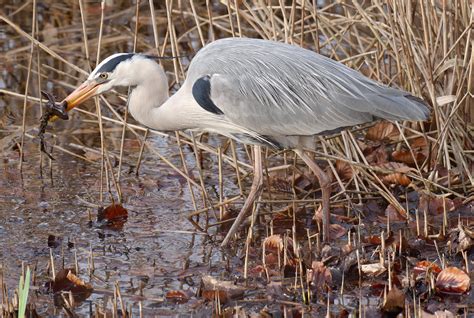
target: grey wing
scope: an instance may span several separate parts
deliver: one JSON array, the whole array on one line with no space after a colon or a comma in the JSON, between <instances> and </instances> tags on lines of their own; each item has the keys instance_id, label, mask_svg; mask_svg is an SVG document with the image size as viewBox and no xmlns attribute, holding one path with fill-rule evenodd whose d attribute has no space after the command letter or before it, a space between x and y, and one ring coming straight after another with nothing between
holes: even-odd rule
<instances>
[{"instance_id":1,"label":"grey wing","mask_svg":"<svg viewBox=\"0 0 474 318\"><path fill-rule=\"evenodd\" d=\"M227 120L262 135L274 136L279 135L312 135L341 128L372 121L377 118L382 118L392 120L425 120L429 112L423 102L405 92L381 86L376 89L368 89L360 86L355 90L332 83L327 79L316 76L297 82L288 77L286 82L280 77L253 76L243 73L239 75L221 74L213 74L210 78L210 99L220 109Z\"/></svg>"},{"instance_id":2,"label":"grey wing","mask_svg":"<svg viewBox=\"0 0 474 318\"><path fill-rule=\"evenodd\" d=\"M269 41L253 39L222 39L214 42L202 49L193 60L188 73L188 79L195 84L201 80L202 88L196 92L206 93L209 97L201 96L201 104L207 104L209 109L222 112L225 120L234 125L238 125L262 135L311 135L371 121L377 118L393 120L425 120L430 113L423 101L406 92L387 87L369 79L358 72L340 63L300 47Z\"/></svg>"}]
</instances>

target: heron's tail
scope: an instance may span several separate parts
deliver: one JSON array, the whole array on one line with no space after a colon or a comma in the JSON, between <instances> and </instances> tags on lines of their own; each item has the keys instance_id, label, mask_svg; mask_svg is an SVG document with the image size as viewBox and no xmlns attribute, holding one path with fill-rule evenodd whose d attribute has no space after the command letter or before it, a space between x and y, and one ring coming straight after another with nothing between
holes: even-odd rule
<instances>
[{"instance_id":1,"label":"heron's tail","mask_svg":"<svg viewBox=\"0 0 474 318\"><path fill-rule=\"evenodd\" d=\"M372 114L377 117L389 120L399 121L400 120L423 121L427 120L430 116L430 110L424 100L402 91L392 90L392 94L387 94L372 96L367 96L367 100L369 100L373 107Z\"/></svg>"}]
</instances>

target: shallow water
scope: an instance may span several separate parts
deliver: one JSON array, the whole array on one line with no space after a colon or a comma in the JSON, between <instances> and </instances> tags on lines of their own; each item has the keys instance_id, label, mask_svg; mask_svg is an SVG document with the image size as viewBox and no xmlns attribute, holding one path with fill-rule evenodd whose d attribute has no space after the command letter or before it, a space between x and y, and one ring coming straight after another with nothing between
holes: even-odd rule
<instances>
[{"instance_id":1,"label":"shallow water","mask_svg":"<svg viewBox=\"0 0 474 318\"><path fill-rule=\"evenodd\" d=\"M136 295L139 287L143 289L143 296L158 299L164 297L166 291L175 289L196 290L200 282L199 272L212 273L222 259L220 252L208 238L196 231L187 219L187 214L194 209L185 179L150 153L146 152L138 175L123 173L121 181L124 198L123 206L129 211L128 219L122 229L118 230L104 228L96 222L97 209L91 206L98 203L100 165L88 163L61 152L55 152L51 176L45 159L42 177L40 173L37 145L27 138L23 174L19 174L17 150L11 150L5 153L0 164L0 214L0 246L0 258L3 264L2 270L5 282L11 291L17 285L21 270L22 262L37 267L38 281L46 282L47 265L50 258L50 250L47 237L52 234L62 241L59 246L52 249L57 272L62 266L63 255L66 267L74 267L74 253L76 253L82 277L89 281L88 275L90 252L93 252L94 270L91 281L95 288L113 290L116 281L125 295ZM150 139L157 150L167 158L173 158L173 152L177 150L173 140L155 136ZM124 171L128 170L128 165L134 165L137 153L132 149L124 158ZM108 295L93 294L89 301L96 301ZM86 301L78 311L85 313L90 309ZM54 312L52 304L43 304L48 313ZM193 165L193 157L188 154L189 164ZM74 248L68 248L67 242L73 242ZM155 304L145 301L145 308ZM184 281L181 276L189 276ZM194 280L193 272L198 275ZM185 311L185 306L179 306Z\"/></svg>"}]
</instances>

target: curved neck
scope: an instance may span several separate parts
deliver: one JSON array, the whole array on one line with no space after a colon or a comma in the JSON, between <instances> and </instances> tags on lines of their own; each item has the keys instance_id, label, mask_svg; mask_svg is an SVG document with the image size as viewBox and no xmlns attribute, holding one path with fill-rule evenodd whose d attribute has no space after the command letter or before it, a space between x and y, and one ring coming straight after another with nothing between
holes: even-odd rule
<instances>
[{"instance_id":1,"label":"curved neck","mask_svg":"<svg viewBox=\"0 0 474 318\"><path fill-rule=\"evenodd\" d=\"M167 101L169 97L168 88L168 83L166 75L161 67L152 71L148 70L147 80L140 83L133 89L129 97L129 110L132 116L140 123L150 128L158 130L167 130L165 126L161 127L160 121L159 110L160 106Z\"/></svg>"}]
</instances>

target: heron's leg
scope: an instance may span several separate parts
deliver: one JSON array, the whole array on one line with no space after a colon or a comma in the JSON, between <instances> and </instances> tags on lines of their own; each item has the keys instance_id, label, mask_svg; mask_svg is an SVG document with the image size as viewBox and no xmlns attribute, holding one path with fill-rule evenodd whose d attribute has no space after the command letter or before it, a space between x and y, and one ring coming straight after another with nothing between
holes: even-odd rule
<instances>
[{"instance_id":1,"label":"heron's leg","mask_svg":"<svg viewBox=\"0 0 474 318\"><path fill-rule=\"evenodd\" d=\"M255 201L258 197L263 187L263 173L262 166L261 147L258 145L254 145L254 174L250 192L247 197L242 208L229 231L221 244L222 247L225 247L233 236L237 231L239 226L245 217L252 208Z\"/></svg>"},{"instance_id":2,"label":"heron's leg","mask_svg":"<svg viewBox=\"0 0 474 318\"><path fill-rule=\"evenodd\" d=\"M310 156L300 149L295 149L296 154L304 161L316 176L318 180L321 187L322 197L322 209L323 219L322 217L323 225L323 241L327 243L329 239L330 219L330 205L331 183L331 179L318 165Z\"/></svg>"}]
</instances>

